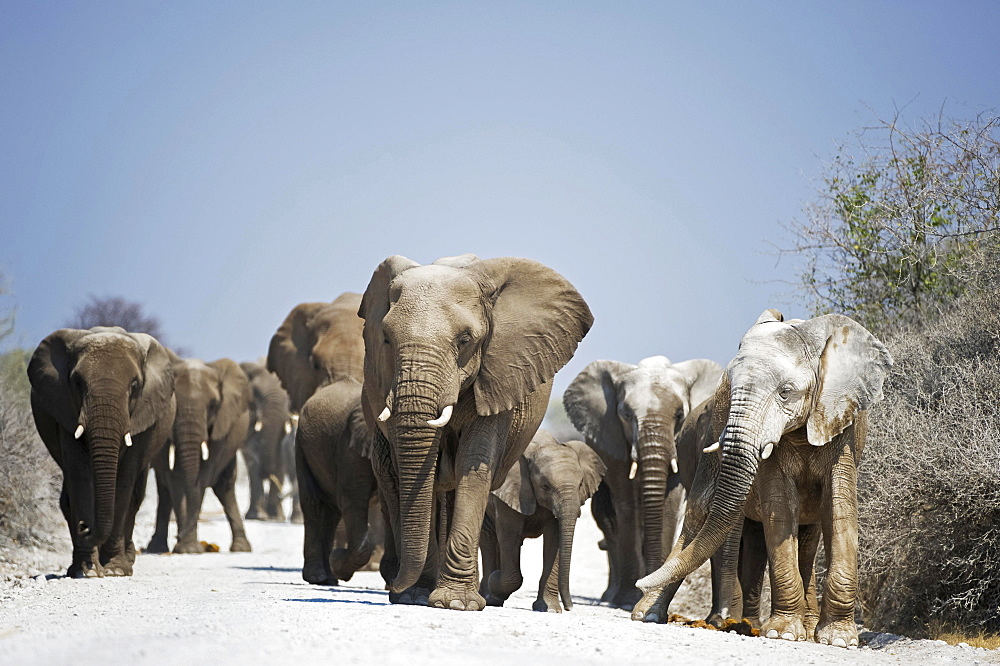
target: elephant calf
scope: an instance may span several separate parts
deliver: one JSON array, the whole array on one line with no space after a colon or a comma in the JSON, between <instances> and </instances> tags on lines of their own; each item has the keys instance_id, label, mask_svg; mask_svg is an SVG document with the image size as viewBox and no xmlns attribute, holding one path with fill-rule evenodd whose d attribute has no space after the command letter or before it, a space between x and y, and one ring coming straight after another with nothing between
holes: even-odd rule
<instances>
[{"instance_id":1,"label":"elephant calf","mask_svg":"<svg viewBox=\"0 0 1000 666\"><path fill-rule=\"evenodd\" d=\"M301 506L304 518L303 579L312 584L335 585L340 580L349 580L353 573L367 564L376 548L369 536L369 507L378 487L368 454L371 436L365 423L361 405L362 384L352 379L344 378L322 388L306 401L299 420L295 448ZM342 517L346 528L346 548L333 548L335 530Z\"/></svg>"},{"instance_id":2,"label":"elephant calf","mask_svg":"<svg viewBox=\"0 0 1000 666\"><path fill-rule=\"evenodd\" d=\"M567 611L572 608L569 580L573 535L582 504L595 492L606 470L605 465L593 449L579 441L559 442L549 432L542 430L536 434L519 460L508 473L502 486L491 493L480 543L485 574L480 590L489 605L500 606L524 582L520 570L520 549L524 539L544 536L542 576L533 610L561 612L559 597Z\"/></svg>"}]
</instances>

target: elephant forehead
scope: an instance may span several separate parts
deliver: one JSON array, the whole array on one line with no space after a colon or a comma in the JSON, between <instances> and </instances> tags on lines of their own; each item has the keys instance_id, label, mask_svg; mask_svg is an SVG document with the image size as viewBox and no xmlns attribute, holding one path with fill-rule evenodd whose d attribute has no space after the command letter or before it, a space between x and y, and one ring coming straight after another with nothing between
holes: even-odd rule
<instances>
[{"instance_id":1,"label":"elephant forehead","mask_svg":"<svg viewBox=\"0 0 1000 666\"><path fill-rule=\"evenodd\" d=\"M132 352L139 350L138 343L121 329L112 329L104 328L80 338L76 343L77 350L98 351L113 353L125 351Z\"/></svg>"},{"instance_id":2,"label":"elephant forehead","mask_svg":"<svg viewBox=\"0 0 1000 666\"><path fill-rule=\"evenodd\" d=\"M640 367L626 376L622 383L627 402L631 403L634 407L640 405L653 409L659 408L666 404L677 401L684 387L679 379L659 369L644 368Z\"/></svg>"},{"instance_id":3,"label":"elephant forehead","mask_svg":"<svg viewBox=\"0 0 1000 666\"><path fill-rule=\"evenodd\" d=\"M445 310L457 315L482 307L482 287L461 269L445 266L430 265L413 268L397 276L390 285L390 310L385 319L386 324L398 326L406 322L419 322L421 328L438 321L441 325L454 324L451 318L441 317ZM464 326L470 322L461 322Z\"/></svg>"}]
</instances>

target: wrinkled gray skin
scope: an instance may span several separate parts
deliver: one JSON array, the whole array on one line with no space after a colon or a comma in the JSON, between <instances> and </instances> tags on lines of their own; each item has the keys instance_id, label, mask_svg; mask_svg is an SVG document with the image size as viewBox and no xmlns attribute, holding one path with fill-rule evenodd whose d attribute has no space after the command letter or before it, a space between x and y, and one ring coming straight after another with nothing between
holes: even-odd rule
<instances>
[{"instance_id":1,"label":"wrinkled gray skin","mask_svg":"<svg viewBox=\"0 0 1000 666\"><path fill-rule=\"evenodd\" d=\"M293 308L271 339L267 359L267 369L278 376L289 397L289 408L292 414L293 432L297 423L298 415L306 401L321 387L344 378L351 378L359 382L364 382L364 340L362 334L363 323L357 314L362 295L345 292L329 303L316 302L302 303ZM289 489L292 497L292 522L302 522L295 470L289 466L288 472L293 481L293 487ZM294 431L290 443L289 451L294 452Z\"/></svg>"},{"instance_id":2,"label":"wrinkled gray skin","mask_svg":"<svg viewBox=\"0 0 1000 666\"><path fill-rule=\"evenodd\" d=\"M548 431L539 430L515 466L511 468L502 486L491 493L480 542L484 571L480 590L489 605L500 606L523 582L520 567L520 550L524 538L544 537L542 574L533 610L561 612L572 608L569 580L574 531L582 504L595 492L606 467L592 448L579 441L558 442Z\"/></svg>"},{"instance_id":3,"label":"wrinkled gray skin","mask_svg":"<svg viewBox=\"0 0 1000 666\"><path fill-rule=\"evenodd\" d=\"M245 444L249 425L250 386L245 374L233 360L222 359L208 363L195 359L181 359L172 354L177 409L170 439L153 461L158 491L158 504L155 530L146 551L167 552L167 531L171 510L177 519L178 539L173 549L174 553L198 553L203 551L198 539L197 525L205 490L211 487L222 505L233 535L230 551L247 551L251 550L235 495L237 452Z\"/></svg>"},{"instance_id":4,"label":"wrinkled gray skin","mask_svg":"<svg viewBox=\"0 0 1000 666\"><path fill-rule=\"evenodd\" d=\"M73 558L66 575L75 578L91 575L132 575L136 550L132 538L135 515L144 496L150 461L166 441L174 420L174 376L166 350L151 336L114 327L96 327L90 330L60 329L44 339L32 355L27 371L31 386L31 408L39 435L64 474L60 503L73 543ZM83 434L75 436L81 425Z\"/></svg>"},{"instance_id":5,"label":"wrinkled gray skin","mask_svg":"<svg viewBox=\"0 0 1000 666\"><path fill-rule=\"evenodd\" d=\"M290 488L291 477L295 475L294 466L290 469L285 465L289 455L282 449L288 445L294 460L294 441L291 417L288 407L288 397L277 376L258 363L245 362L240 364L250 384L252 398L250 402L249 427L246 443L242 450L247 467L250 489L250 506L244 518L284 521L285 517L281 500L286 487ZM265 494L265 483L269 489Z\"/></svg>"},{"instance_id":6,"label":"wrinkled gray skin","mask_svg":"<svg viewBox=\"0 0 1000 666\"><path fill-rule=\"evenodd\" d=\"M527 259L504 258L484 260L466 254L422 266L402 256L389 257L375 270L358 311L364 320L365 358L364 406L366 420L373 431L372 460L390 525L381 571L390 586L390 600L396 603L424 603L443 608L481 611L486 601L479 593L478 542L490 490L499 487L537 430L546 410L553 374L568 361L593 322L589 308L571 284L551 269Z\"/></svg>"},{"instance_id":7,"label":"wrinkled gray skin","mask_svg":"<svg viewBox=\"0 0 1000 666\"><path fill-rule=\"evenodd\" d=\"M639 577L658 568L673 545L685 490L690 488L700 452L692 447L681 449L674 439L690 409L713 393L722 373L722 367L710 360L697 359L673 363L661 355L641 360L637 365L605 360L593 361L572 382L562 397L569 418L605 462L607 469L600 496L592 504L595 520L604 533L609 562L609 583L600 601L629 611L642 594L634 584Z\"/></svg>"},{"instance_id":8,"label":"wrinkled gray skin","mask_svg":"<svg viewBox=\"0 0 1000 666\"><path fill-rule=\"evenodd\" d=\"M377 485L369 457L372 436L365 423L361 405L362 385L349 377L320 388L303 406L296 438L296 463L304 522L304 561L302 575L307 582L320 585L336 585L339 580L349 580L355 572L366 565L375 550L375 544L369 534L369 507L376 494ZM335 531L342 517L346 533L346 548L333 548Z\"/></svg>"},{"instance_id":9,"label":"wrinkled gray skin","mask_svg":"<svg viewBox=\"0 0 1000 666\"><path fill-rule=\"evenodd\" d=\"M827 315L808 320L784 321L779 311L767 310L742 339L738 355L729 364L716 395L715 409L726 415L720 442L722 453L715 493L703 525L691 540L677 545L662 568L638 582L645 595L631 615L636 620L665 620L663 593L669 584L685 577L718 550L746 517L763 524L772 589L772 612L760 630L767 637L798 641L813 637L818 642L841 646L858 645L854 616L857 585L857 509L856 478L867 429L867 409L882 398L882 385L893 361L885 346L860 325L843 315ZM818 618L811 614L803 580L812 578L811 557L800 558L801 526L819 525L829 561L828 575Z\"/></svg>"}]
</instances>

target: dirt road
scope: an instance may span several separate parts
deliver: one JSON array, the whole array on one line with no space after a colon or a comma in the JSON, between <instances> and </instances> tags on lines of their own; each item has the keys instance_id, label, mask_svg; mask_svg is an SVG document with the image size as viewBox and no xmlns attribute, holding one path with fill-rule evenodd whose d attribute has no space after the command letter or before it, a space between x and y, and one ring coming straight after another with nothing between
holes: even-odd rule
<instances>
[{"instance_id":1,"label":"dirt road","mask_svg":"<svg viewBox=\"0 0 1000 666\"><path fill-rule=\"evenodd\" d=\"M541 564L541 540L527 543L522 553L525 586L503 608L471 613L390 605L377 572L363 572L339 587L314 587L300 580L302 526L249 521L247 526L254 553L228 554L229 531L217 502L209 497L199 536L223 547L223 553L196 555L138 555L134 577L75 580L62 578L67 562L54 562L51 575L0 583L0 664L125 663L129 664L318 663L456 663L471 664L600 663L761 664L913 664L1000 663L1000 652L864 633L869 645L852 651L807 643L796 644L671 625L648 625L632 622L625 612L594 605L606 580L606 558L597 548L598 532L585 507L576 536L571 586L577 604L571 612L542 614L531 611ZM135 542L144 545L151 533L155 501L151 496L140 513Z\"/></svg>"}]
</instances>

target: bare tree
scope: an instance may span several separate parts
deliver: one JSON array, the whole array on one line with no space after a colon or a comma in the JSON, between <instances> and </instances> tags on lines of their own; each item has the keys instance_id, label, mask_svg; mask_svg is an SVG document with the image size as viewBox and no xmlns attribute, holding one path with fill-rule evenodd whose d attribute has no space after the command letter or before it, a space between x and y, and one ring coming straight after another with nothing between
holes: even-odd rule
<instances>
[{"instance_id":1,"label":"bare tree","mask_svg":"<svg viewBox=\"0 0 1000 666\"><path fill-rule=\"evenodd\" d=\"M68 327L86 329L96 326L119 326L131 332L147 333L155 338L162 344L167 345L161 321L156 316L146 312L142 304L119 296L98 297L91 294L87 303L76 308L74 315L67 323ZM174 347L174 351L183 356L187 353L181 348Z\"/></svg>"}]
</instances>

